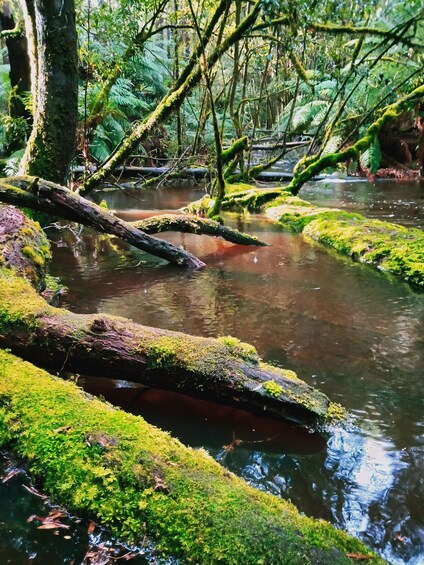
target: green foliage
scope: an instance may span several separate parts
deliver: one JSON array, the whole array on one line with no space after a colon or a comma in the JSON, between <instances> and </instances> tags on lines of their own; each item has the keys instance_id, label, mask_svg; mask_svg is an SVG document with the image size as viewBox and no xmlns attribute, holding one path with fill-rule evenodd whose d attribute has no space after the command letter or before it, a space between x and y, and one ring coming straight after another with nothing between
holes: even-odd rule
<instances>
[{"instance_id":1,"label":"green foliage","mask_svg":"<svg viewBox=\"0 0 424 565\"><path fill-rule=\"evenodd\" d=\"M360 156L360 162L362 167L366 169L371 173L376 173L379 167L381 158L381 152L380 143L378 137L374 136L373 142Z\"/></svg>"},{"instance_id":2,"label":"green foliage","mask_svg":"<svg viewBox=\"0 0 424 565\"><path fill-rule=\"evenodd\" d=\"M19 169L20 162L23 156L25 149L19 149L7 158L6 162L3 169L4 173L8 176L13 176L17 174Z\"/></svg>"}]
</instances>

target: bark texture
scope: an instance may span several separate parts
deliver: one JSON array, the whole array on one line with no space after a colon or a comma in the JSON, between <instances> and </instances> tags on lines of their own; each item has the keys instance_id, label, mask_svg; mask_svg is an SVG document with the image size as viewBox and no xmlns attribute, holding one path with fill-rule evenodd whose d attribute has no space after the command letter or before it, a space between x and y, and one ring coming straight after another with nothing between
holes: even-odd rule
<instances>
[{"instance_id":1,"label":"bark texture","mask_svg":"<svg viewBox=\"0 0 424 565\"><path fill-rule=\"evenodd\" d=\"M24 12L25 28L32 72L31 76L34 120L31 136L21 164L21 174L34 174L62 184L65 181L73 154L77 121L78 85L77 50L77 41L74 0L64 0L57 2L50 0L20 0Z\"/></svg>"}]
</instances>

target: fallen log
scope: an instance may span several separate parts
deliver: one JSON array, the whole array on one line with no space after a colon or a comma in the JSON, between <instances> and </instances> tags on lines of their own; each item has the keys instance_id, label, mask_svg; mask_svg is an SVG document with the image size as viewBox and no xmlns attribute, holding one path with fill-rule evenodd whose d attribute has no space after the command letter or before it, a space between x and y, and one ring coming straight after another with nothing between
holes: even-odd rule
<instances>
[{"instance_id":1,"label":"fallen log","mask_svg":"<svg viewBox=\"0 0 424 565\"><path fill-rule=\"evenodd\" d=\"M247 245L266 246L267 244L259 240L255 237L225 226L213 220L192 215L165 214L133 222L130 224L139 229L141 229L144 233L153 234L173 231L203 235L207 235L215 237L220 237L230 242L243 245Z\"/></svg>"},{"instance_id":2,"label":"fallen log","mask_svg":"<svg viewBox=\"0 0 424 565\"><path fill-rule=\"evenodd\" d=\"M138 325L128 320L103 314L84 315L53 307L37 294L33 287L12 268L0 267L0 346L7 347L17 354L41 366L60 372L65 370L94 376L113 377L140 383L147 386L170 390L240 408L314 428L321 426L339 412L338 406L331 403L325 395L297 378L293 372L273 367L262 362L253 347L229 336L216 339L191 336L186 334ZM18 227L17 235L35 224L28 219ZM15 245L19 247L19 236Z\"/></svg>"},{"instance_id":3,"label":"fallen log","mask_svg":"<svg viewBox=\"0 0 424 565\"><path fill-rule=\"evenodd\" d=\"M301 515L291 503L253 488L222 467L202 450L193 450L136 416L130 415L86 394L73 383L60 380L0 349L0 447L11 446L27 462L31 474L53 500L110 528L119 536L142 544L154 542L156 553L184 558L187 563L247 565L257 563L296 565L319 563L323 565L349 565L353 556L361 556L374 565L385 563L360 542L322 520L315 520Z\"/></svg>"},{"instance_id":4,"label":"fallen log","mask_svg":"<svg viewBox=\"0 0 424 565\"><path fill-rule=\"evenodd\" d=\"M323 425L334 413L335 407L326 396L297 378L293 372L273 367L261 361L254 348L230 336L216 339L191 336L181 333L138 325L125 319L102 314L82 315L49 306L26 281L9 270L0 267L0 345L36 364L59 372L64 371L122 379L177 392L248 410L252 412L315 428Z\"/></svg>"},{"instance_id":5,"label":"fallen log","mask_svg":"<svg viewBox=\"0 0 424 565\"><path fill-rule=\"evenodd\" d=\"M157 178L172 172L172 167L167 167L163 166L159 167L129 166L119 166L114 169L114 173L131 177L136 175L142 177ZM285 171L275 170L270 171L261 171L255 175L255 180L267 182L289 181L293 179L294 173ZM184 168L177 173L180 178L193 178L199 180L210 180L210 170L207 168L197 167L195 168ZM86 167L78 166L72 170L78 174L82 174L87 171ZM312 180L320 180L324 178L322 175L316 175ZM96 173L93 167L91 172ZM263 146L259 149L266 149Z\"/></svg>"},{"instance_id":6,"label":"fallen log","mask_svg":"<svg viewBox=\"0 0 424 565\"><path fill-rule=\"evenodd\" d=\"M203 262L187 251L161 239L153 238L113 215L113 214L60 185L33 177L11 177L0 180L0 201L22 207L26 207L95 228L100 231L114 235L142 250L180 266L198 269L206 266Z\"/></svg>"},{"instance_id":7,"label":"fallen log","mask_svg":"<svg viewBox=\"0 0 424 565\"><path fill-rule=\"evenodd\" d=\"M30 177L13 177L5 179L0 179L0 201L19 206L24 206L48 214L79 223L116 236L139 248L152 254L164 258L173 263L187 267L200 268L205 264L186 250L162 240L150 237L148 235L169 231L176 231L221 237L228 241L243 245L267 245L254 237L231 228L222 226L217 222L203 218L196 218L192 216L174 215L160 216L136 222L126 222L118 218L103 208L81 197L65 188L50 182L37 179L28 180Z\"/></svg>"}]
</instances>

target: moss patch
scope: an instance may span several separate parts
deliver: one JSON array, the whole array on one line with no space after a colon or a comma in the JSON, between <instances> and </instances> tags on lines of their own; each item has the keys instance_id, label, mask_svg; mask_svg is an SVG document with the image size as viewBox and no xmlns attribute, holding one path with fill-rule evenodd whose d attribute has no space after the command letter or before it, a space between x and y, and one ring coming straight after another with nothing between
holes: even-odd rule
<instances>
[{"instance_id":1,"label":"moss patch","mask_svg":"<svg viewBox=\"0 0 424 565\"><path fill-rule=\"evenodd\" d=\"M12 206L0 206L0 223L1 227L0 240L0 254L2 257L2 263L28 279L34 285L37 290L43 290L45 287L45 266L50 257L49 245L45 235L42 231L39 224L29 219L21 212Z\"/></svg>"},{"instance_id":2,"label":"moss patch","mask_svg":"<svg viewBox=\"0 0 424 565\"><path fill-rule=\"evenodd\" d=\"M217 338L218 342L226 346L229 352L233 355L240 358L253 363L259 363L259 357L257 351L255 347L247 343L240 341L239 339L232 336L221 336Z\"/></svg>"},{"instance_id":3,"label":"moss patch","mask_svg":"<svg viewBox=\"0 0 424 565\"><path fill-rule=\"evenodd\" d=\"M31 331L36 325L37 316L45 314L48 310L48 305L32 290L27 281L14 275L10 270L3 267L0 271L0 330L7 332L11 326L25 328Z\"/></svg>"},{"instance_id":4,"label":"moss patch","mask_svg":"<svg viewBox=\"0 0 424 565\"><path fill-rule=\"evenodd\" d=\"M337 212L324 212L306 226L303 233L315 240L330 246L344 254L350 255L352 258L398 276L404 280L424 289L424 232L418 229L408 228L399 225L381 221L367 219L357 214L350 214Z\"/></svg>"},{"instance_id":5,"label":"moss patch","mask_svg":"<svg viewBox=\"0 0 424 565\"><path fill-rule=\"evenodd\" d=\"M266 209L267 215L278 222L285 229L303 234L359 261L395 275L410 283L424 289L424 232L418 229L408 228L395 224L378 220L368 219L357 213L349 213L335 209L320 208L298 198L283 194Z\"/></svg>"},{"instance_id":6,"label":"moss patch","mask_svg":"<svg viewBox=\"0 0 424 565\"><path fill-rule=\"evenodd\" d=\"M276 563L293 565L309 563L334 564L352 563L346 553L370 554L370 563L383 563L358 541L321 520L313 520L299 514L292 504L254 489L218 465L204 451L188 449L165 433L146 423L142 418L130 415L86 395L73 384L62 381L0 350L0 445L12 444L18 453L28 461L32 474L42 482L44 488L55 501L96 518L119 535L139 541L147 534L155 539L160 552L186 558L189 562L240 564Z\"/></svg>"},{"instance_id":7,"label":"moss patch","mask_svg":"<svg viewBox=\"0 0 424 565\"><path fill-rule=\"evenodd\" d=\"M284 388L273 381L266 381L263 385L264 390L270 395L278 398L282 393Z\"/></svg>"}]
</instances>

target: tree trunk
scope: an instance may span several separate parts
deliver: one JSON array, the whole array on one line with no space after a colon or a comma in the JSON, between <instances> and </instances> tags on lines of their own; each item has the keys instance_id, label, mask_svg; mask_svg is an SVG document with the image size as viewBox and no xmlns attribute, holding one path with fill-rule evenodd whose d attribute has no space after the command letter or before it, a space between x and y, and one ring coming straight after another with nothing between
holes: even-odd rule
<instances>
[{"instance_id":1,"label":"tree trunk","mask_svg":"<svg viewBox=\"0 0 424 565\"><path fill-rule=\"evenodd\" d=\"M0 179L0 201L23 207L27 207L48 214L80 223L87 226L93 227L99 231L114 235L142 250L153 255L164 259L176 265L195 269L205 267L204 263L185 250L166 241L149 236L130 224L118 218L111 213L57 184L32 177L11 177L4 179Z\"/></svg>"},{"instance_id":2,"label":"tree trunk","mask_svg":"<svg viewBox=\"0 0 424 565\"><path fill-rule=\"evenodd\" d=\"M9 115L12 119L23 118L28 124L28 131L32 118L30 112L26 109L21 95L31 90L31 74L28 50L27 39L23 33L10 36L5 39L10 67L9 73L12 90L9 97ZM6 3L0 13L0 22L2 30L13 30L15 27L15 22L13 17L10 12L9 6ZM8 135L7 142L7 152L12 153L22 147L25 140L25 132L22 131L22 137L18 136Z\"/></svg>"},{"instance_id":3,"label":"tree trunk","mask_svg":"<svg viewBox=\"0 0 424 565\"><path fill-rule=\"evenodd\" d=\"M51 0L21 0L24 13L25 27L32 72L31 76L34 120L31 136L21 164L21 174L34 174L61 184L65 181L73 154L77 121L78 85L77 56L77 41L74 0L64 0L58 3Z\"/></svg>"}]
</instances>

